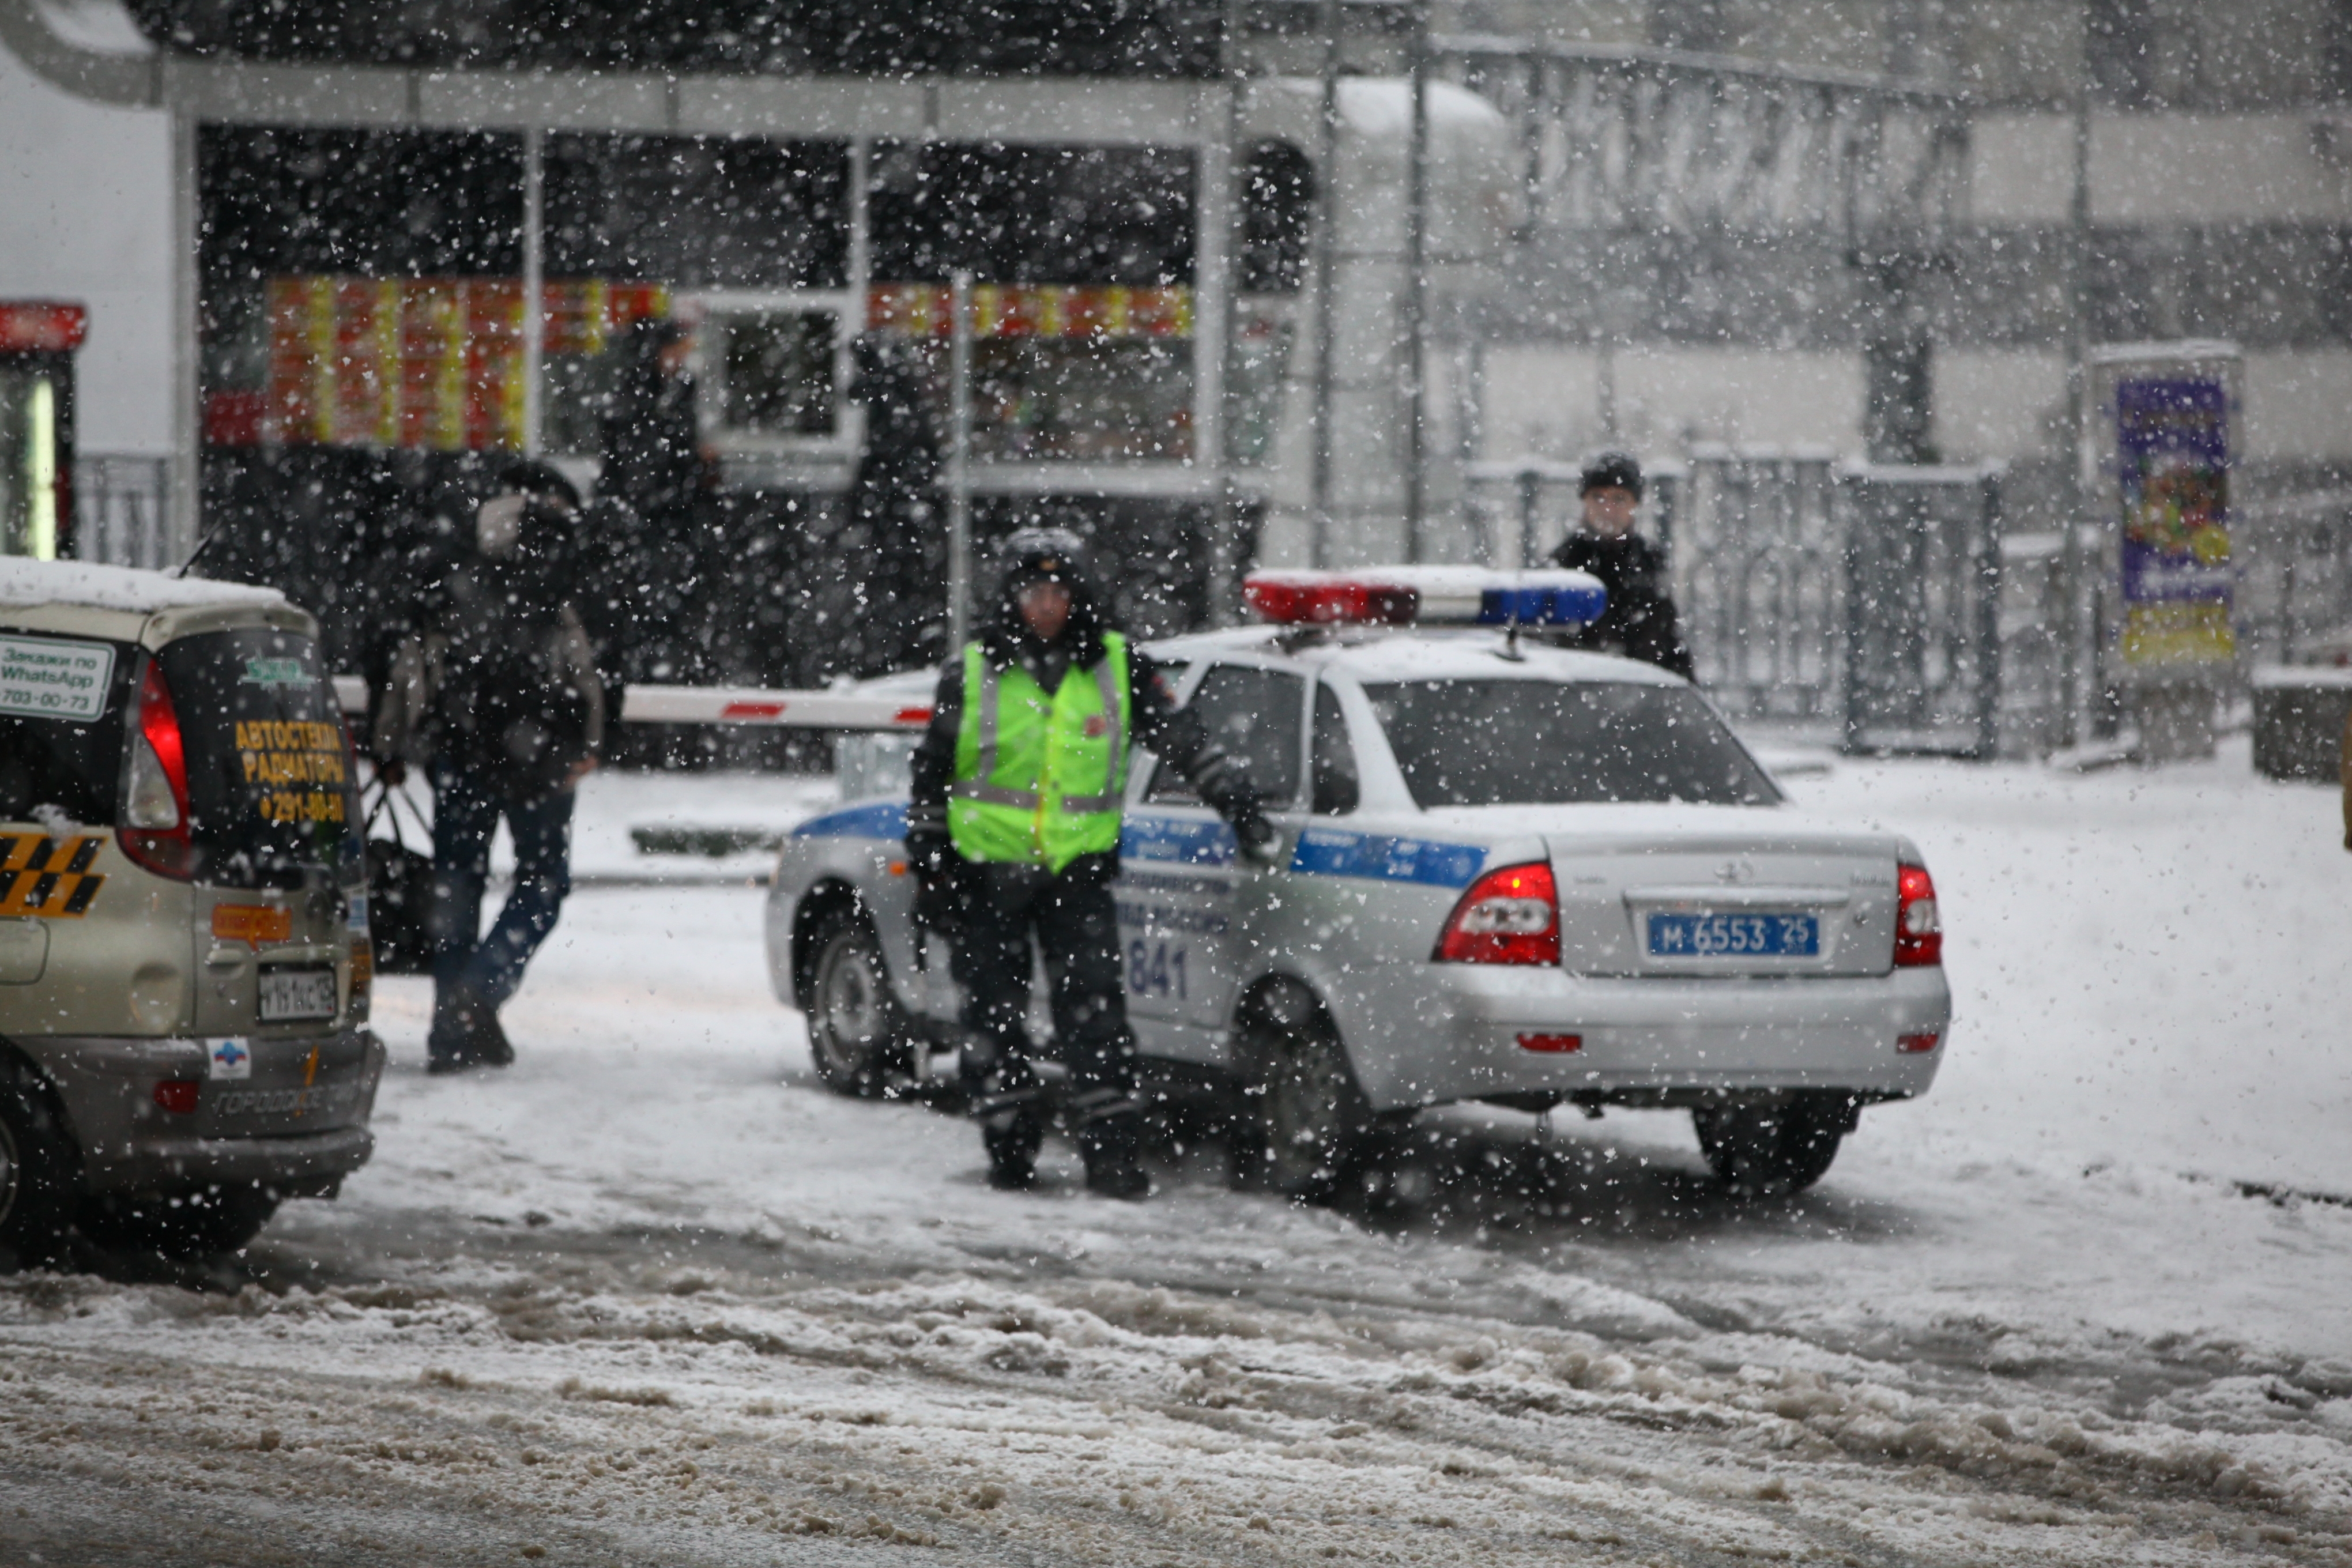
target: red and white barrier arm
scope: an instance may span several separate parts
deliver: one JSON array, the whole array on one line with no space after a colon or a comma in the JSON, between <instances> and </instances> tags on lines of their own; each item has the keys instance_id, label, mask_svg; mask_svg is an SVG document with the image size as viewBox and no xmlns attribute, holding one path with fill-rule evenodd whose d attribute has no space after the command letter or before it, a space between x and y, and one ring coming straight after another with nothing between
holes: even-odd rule
<instances>
[{"instance_id":1,"label":"red and white barrier arm","mask_svg":"<svg viewBox=\"0 0 2352 1568\"><path fill-rule=\"evenodd\" d=\"M664 685L635 685L625 688L621 719L632 722L700 723L856 731L920 731L929 722L930 704L852 692L787 690L739 687L696 687ZM358 677L336 677L335 685L339 702L345 713L363 713L367 708L364 682Z\"/></svg>"}]
</instances>

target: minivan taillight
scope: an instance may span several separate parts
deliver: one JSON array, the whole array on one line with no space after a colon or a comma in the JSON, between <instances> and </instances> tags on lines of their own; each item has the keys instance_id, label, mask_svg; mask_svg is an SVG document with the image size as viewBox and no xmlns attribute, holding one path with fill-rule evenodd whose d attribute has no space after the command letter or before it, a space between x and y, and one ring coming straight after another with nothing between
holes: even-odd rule
<instances>
[{"instance_id":1,"label":"minivan taillight","mask_svg":"<svg viewBox=\"0 0 2352 1568\"><path fill-rule=\"evenodd\" d=\"M1898 868L1898 896L1893 962L1895 966L1933 966L1941 963L1941 929L1934 884L1926 868L1904 864Z\"/></svg>"},{"instance_id":2,"label":"minivan taillight","mask_svg":"<svg viewBox=\"0 0 2352 1568\"><path fill-rule=\"evenodd\" d=\"M1538 862L1500 868L1478 879L1465 891L1446 921L1433 958L1439 962L1522 964L1558 964L1560 957L1560 931L1554 879L1549 864Z\"/></svg>"},{"instance_id":3,"label":"minivan taillight","mask_svg":"<svg viewBox=\"0 0 2352 1568\"><path fill-rule=\"evenodd\" d=\"M117 837L127 857L153 872L178 879L189 879L194 874L195 856L190 838L185 749L174 703L159 665L150 658L143 673L126 765L122 824Z\"/></svg>"}]
</instances>

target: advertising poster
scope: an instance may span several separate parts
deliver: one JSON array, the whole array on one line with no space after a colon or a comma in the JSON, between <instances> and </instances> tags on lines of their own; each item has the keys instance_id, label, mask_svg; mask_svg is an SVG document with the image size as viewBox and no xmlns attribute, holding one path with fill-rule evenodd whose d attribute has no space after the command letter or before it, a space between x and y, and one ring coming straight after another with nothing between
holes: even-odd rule
<instances>
[{"instance_id":1,"label":"advertising poster","mask_svg":"<svg viewBox=\"0 0 2352 1568\"><path fill-rule=\"evenodd\" d=\"M2231 616L2233 584L2229 507L2230 395L2222 377L2173 369L2162 374L2119 376L2114 401L2121 513L2122 657L2126 667L2144 670L2227 664L2236 653Z\"/></svg>"}]
</instances>

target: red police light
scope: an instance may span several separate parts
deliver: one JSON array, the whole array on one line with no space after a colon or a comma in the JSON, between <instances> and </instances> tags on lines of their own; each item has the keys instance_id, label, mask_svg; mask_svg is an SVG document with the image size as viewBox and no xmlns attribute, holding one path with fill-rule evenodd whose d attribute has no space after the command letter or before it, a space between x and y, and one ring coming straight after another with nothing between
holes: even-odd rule
<instances>
[{"instance_id":1,"label":"red police light","mask_svg":"<svg viewBox=\"0 0 2352 1568\"><path fill-rule=\"evenodd\" d=\"M1245 577L1244 587L1245 600L1267 620L1281 624L1343 624L1406 625L1414 622L1419 609L1419 593L1411 586L1347 577L1337 574L1301 571L1254 573Z\"/></svg>"}]
</instances>

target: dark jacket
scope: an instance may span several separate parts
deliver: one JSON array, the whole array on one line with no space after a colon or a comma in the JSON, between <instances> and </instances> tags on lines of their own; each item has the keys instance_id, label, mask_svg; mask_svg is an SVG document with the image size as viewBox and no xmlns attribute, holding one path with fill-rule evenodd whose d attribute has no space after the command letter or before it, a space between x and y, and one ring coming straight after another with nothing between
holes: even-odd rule
<instances>
[{"instance_id":1,"label":"dark jacket","mask_svg":"<svg viewBox=\"0 0 2352 1568\"><path fill-rule=\"evenodd\" d=\"M1178 706L1152 658L1130 643L1129 658L1131 739L1181 772L1207 799L1218 794L1212 781L1234 772L1223 748L1213 744L1197 714ZM1101 625L1083 594L1076 599L1070 622L1052 644L1042 643L1028 632L1008 603L979 638L984 658L1002 671L1021 667L1050 694L1071 669L1091 670L1106 655ZM929 726L911 757L908 838L946 836L948 795L953 778L957 741L965 702L962 658L955 658L943 666ZM1115 854L1080 858L1095 871L1115 874L1118 859Z\"/></svg>"},{"instance_id":2,"label":"dark jacket","mask_svg":"<svg viewBox=\"0 0 2352 1568\"><path fill-rule=\"evenodd\" d=\"M1650 542L1633 533L1611 540L1580 531L1570 533L1551 555L1554 565L1590 573L1601 582L1609 597L1601 618L1565 639L1570 646L1616 652L1659 666L1687 679L1693 678L1693 662L1679 630L1675 607L1664 589L1664 562Z\"/></svg>"},{"instance_id":3,"label":"dark jacket","mask_svg":"<svg viewBox=\"0 0 2352 1568\"><path fill-rule=\"evenodd\" d=\"M455 552L418 597L374 705L369 749L375 758L420 764L431 760L478 778L506 799L523 804L561 789L576 764L602 750L608 719L604 687L589 632L563 584L571 574L557 519L538 519L513 554L492 558L476 551Z\"/></svg>"}]
</instances>

